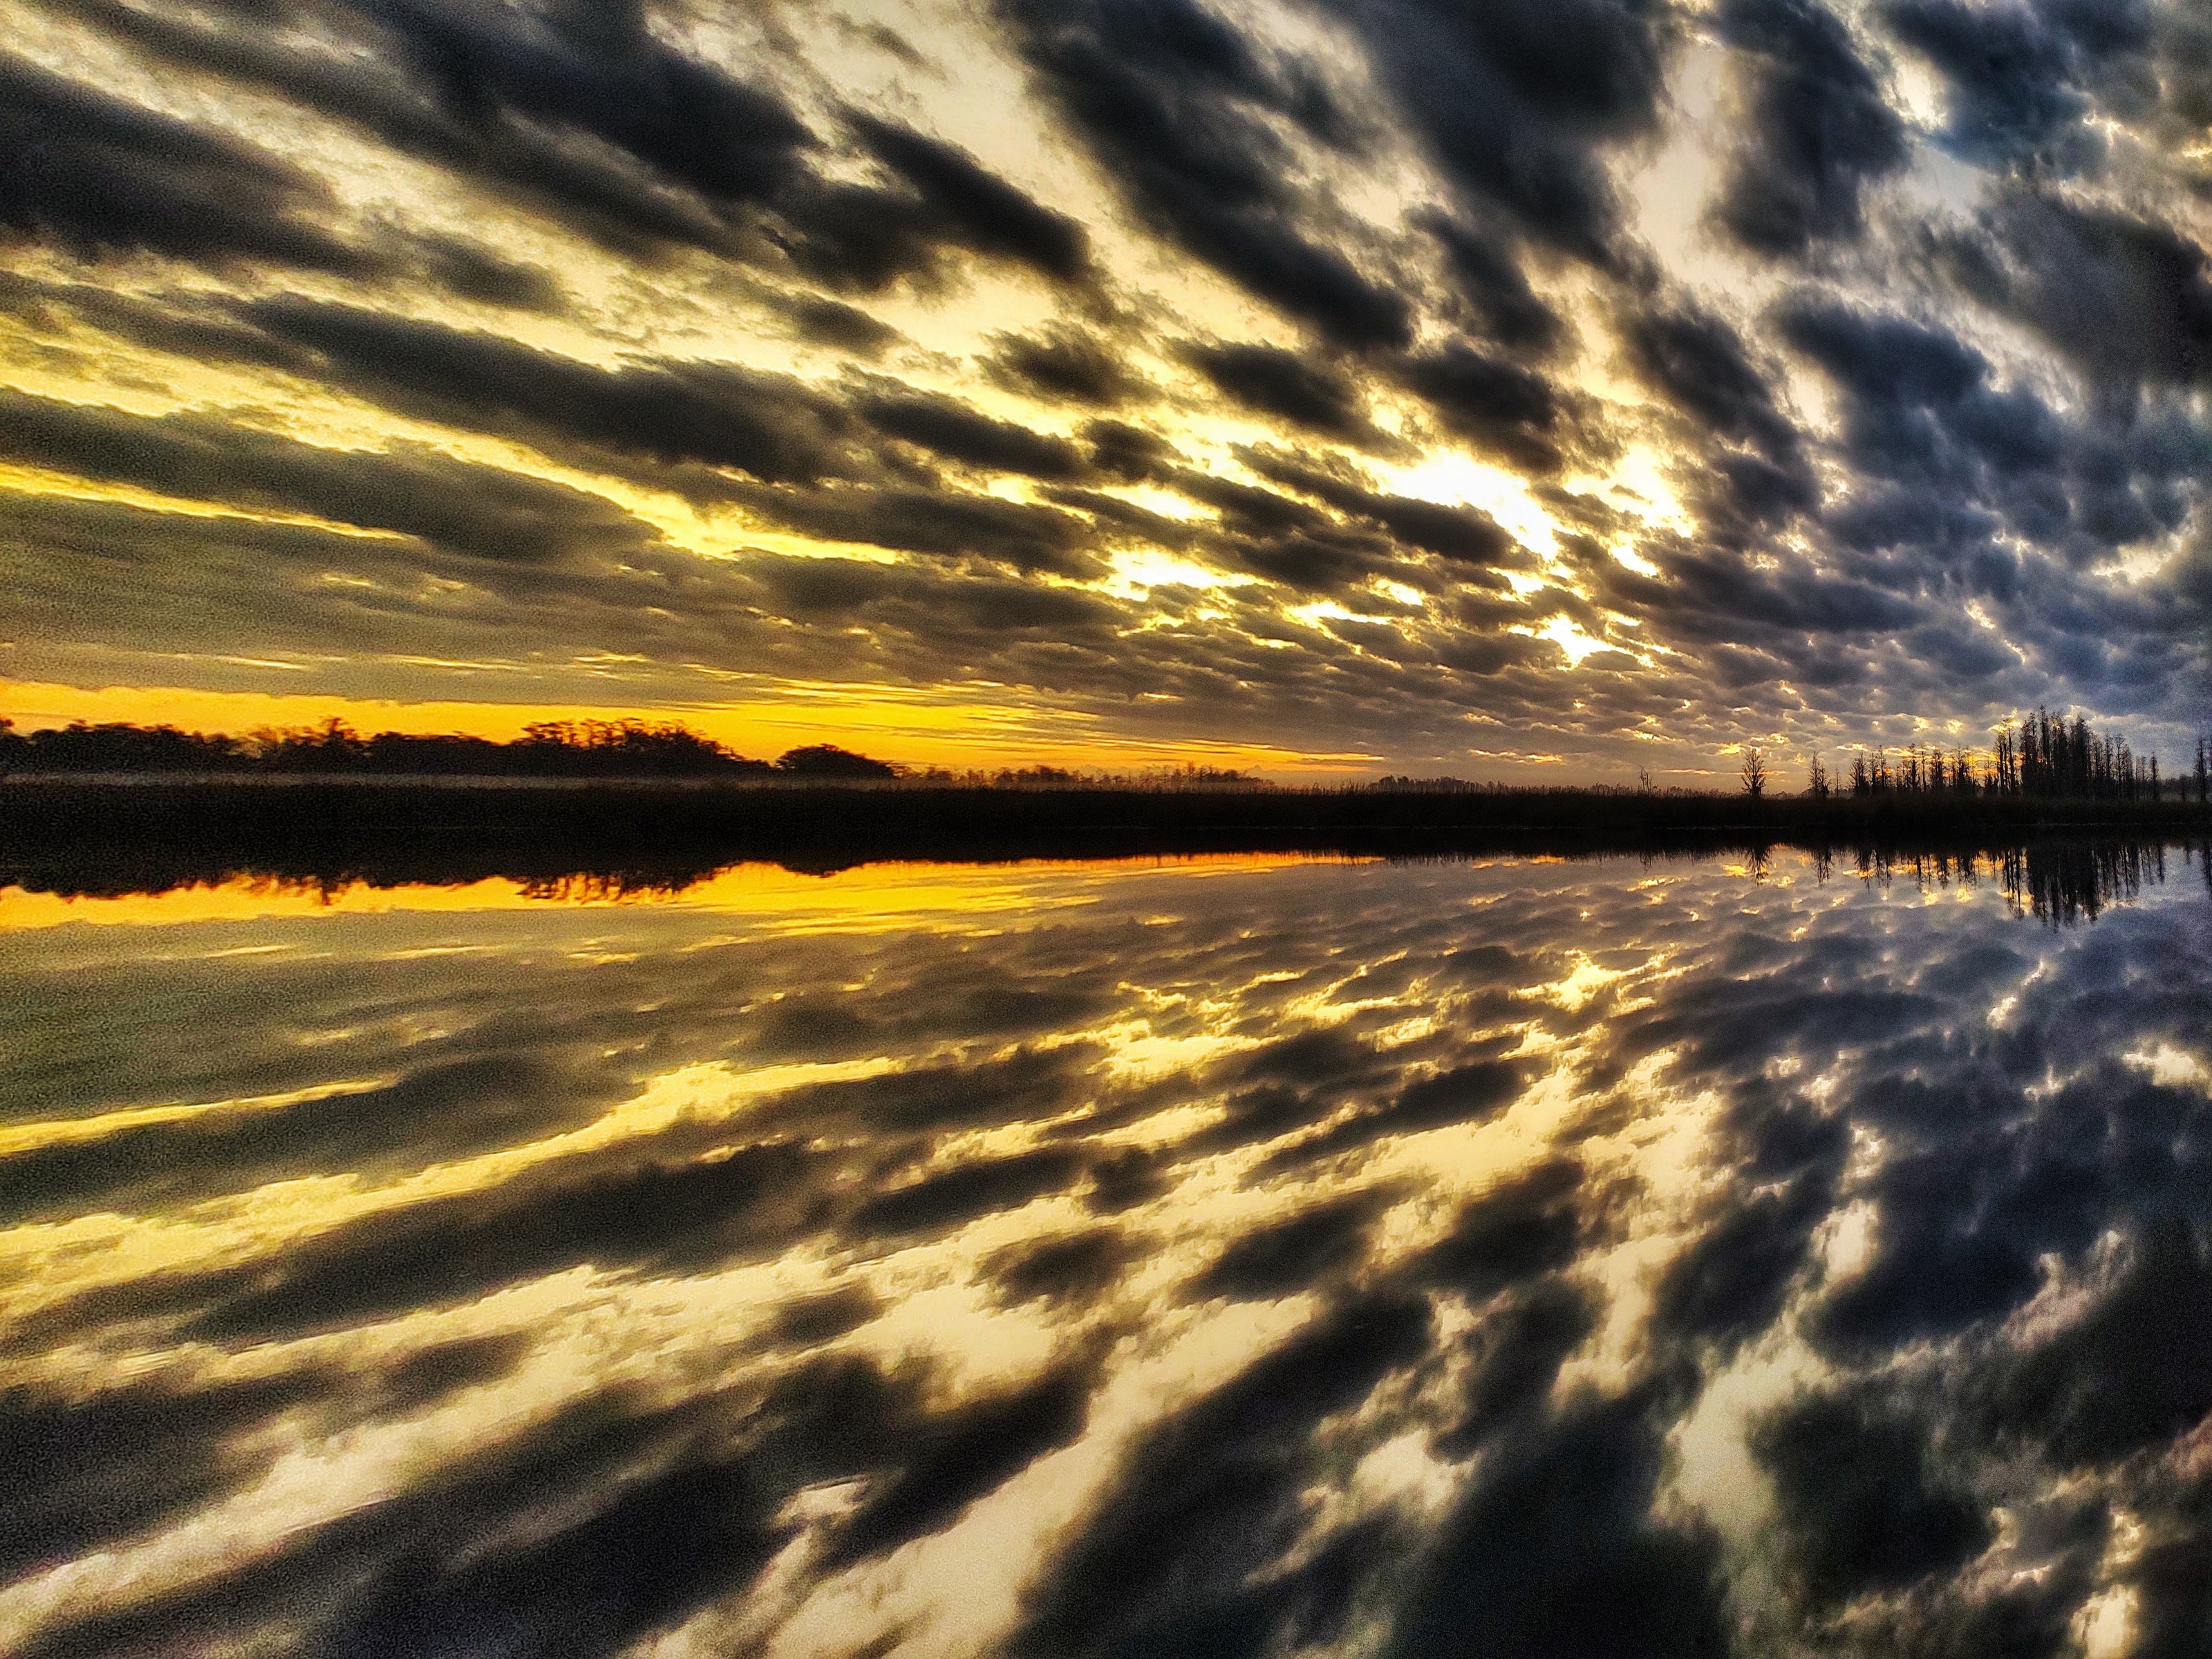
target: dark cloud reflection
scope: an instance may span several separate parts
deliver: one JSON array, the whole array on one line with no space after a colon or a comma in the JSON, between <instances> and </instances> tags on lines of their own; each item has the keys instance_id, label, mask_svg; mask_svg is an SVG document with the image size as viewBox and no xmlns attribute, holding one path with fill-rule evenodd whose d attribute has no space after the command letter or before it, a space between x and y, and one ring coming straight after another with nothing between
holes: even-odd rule
<instances>
[{"instance_id":1,"label":"dark cloud reflection","mask_svg":"<svg viewBox=\"0 0 2212 1659\"><path fill-rule=\"evenodd\" d=\"M2057 866L1601 863L862 869L825 879L744 869L645 902L526 902L505 887L289 894L247 884L101 902L0 892L0 986L26 1019L0 1066L1 1644L21 1653L813 1653L1579 1655L2190 1652L2211 1578L2204 1426L2212 1410L2212 941L2204 885L2177 850Z\"/></svg>"}]
</instances>

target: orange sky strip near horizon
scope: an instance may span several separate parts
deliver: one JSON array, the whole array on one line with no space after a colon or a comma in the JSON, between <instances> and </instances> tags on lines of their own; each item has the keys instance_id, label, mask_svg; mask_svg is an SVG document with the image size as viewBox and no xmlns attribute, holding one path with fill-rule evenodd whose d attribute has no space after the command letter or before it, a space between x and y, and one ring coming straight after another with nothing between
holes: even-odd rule
<instances>
[{"instance_id":1,"label":"orange sky strip near horizon","mask_svg":"<svg viewBox=\"0 0 2212 1659\"><path fill-rule=\"evenodd\" d=\"M1076 769L1132 771L1192 764L1243 769L1284 779L1336 778L1371 769L1377 757L1360 753L1307 753L1273 745L1206 742L1159 743L1106 735L1083 716L1013 702L964 701L939 694L812 683L777 683L773 695L738 701L592 705L448 701L416 702L322 695L205 690L183 687L112 686L88 689L52 683L0 681L0 714L26 731L78 721L169 724L199 732L243 733L259 727L310 726L336 716L362 732L459 732L507 741L535 720L635 718L678 720L744 755L768 758L802 744L832 742L905 765L961 769L1047 764Z\"/></svg>"}]
</instances>

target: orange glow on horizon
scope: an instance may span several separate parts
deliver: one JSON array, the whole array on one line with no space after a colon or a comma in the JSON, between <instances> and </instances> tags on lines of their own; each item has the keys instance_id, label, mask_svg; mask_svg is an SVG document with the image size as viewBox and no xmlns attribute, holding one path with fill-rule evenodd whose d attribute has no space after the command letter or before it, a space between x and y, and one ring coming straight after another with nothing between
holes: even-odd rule
<instances>
[{"instance_id":1,"label":"orange glow on horizon","mask_svg":"<svg viewBox=\"0 0 2212 1659\"><path fill-rule=\"evenodd\" d=\"M620 705L361 699L318 694L221 691L181 687L107 686L90 689L52 683L0 681L0 713L23 731L54 727L76 721L167 724L197 732L245 733L258 728L310 726L337 717L366 734L386 730L416 735L455 732L506 741L536 721L635 719L678 721L744 756L768 759L804 744L831 743L902 765L961 770L1049 765L1078 771L1133 772L1193 764L1241 770L1282 779L1339 779L1372 769L1379 757L1362 753L1310 753L1255 743L1151 741L1100 732L1091 717L1012 701L993 702L929 691L805 682L769 682L769 694L723 702L665 701Z\"/></svg>"}]
</instances>

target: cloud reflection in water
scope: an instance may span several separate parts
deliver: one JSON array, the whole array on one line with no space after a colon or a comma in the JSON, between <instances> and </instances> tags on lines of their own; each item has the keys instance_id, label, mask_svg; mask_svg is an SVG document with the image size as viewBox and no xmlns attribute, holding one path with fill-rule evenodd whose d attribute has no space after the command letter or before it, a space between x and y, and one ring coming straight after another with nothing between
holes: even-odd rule
<instances>
[{"instance_id":1,"label":"cloud reflection in water","mask_svg":"<svg viewBox=\"0 0 2212 1659\"><path fill-rule=\"evenodd\" d=\"M1759 871L1627 862L1341 866L1263 860L735 877L673 902L589 905L392 893L318 908L243 887L100 904L11 896L0 965L13 1022L0 1126L1 1646L39 1655L229 1649L338 1654L1166 1654L2182 1650L2212 1594L2212 929L2197 884L2114 868L2094 927L2038 927L1990 880L1863 881L1787 854Z\"/></svg>"}]
</instances>

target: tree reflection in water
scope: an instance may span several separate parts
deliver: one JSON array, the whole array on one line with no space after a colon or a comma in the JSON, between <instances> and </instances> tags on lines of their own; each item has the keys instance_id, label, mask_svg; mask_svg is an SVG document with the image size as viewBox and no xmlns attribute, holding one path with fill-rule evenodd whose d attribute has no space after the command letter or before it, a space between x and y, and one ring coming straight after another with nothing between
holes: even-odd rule
<instances>
[{"instance_id":1,"label":"tree reflection in water","mask_svg":"<svg viewBox=\"0 0 2212 1659\"><path fill-rule=\"evenodd\" d=\"M2013 856L1356 865L1261 860L479 884L459 890L233 884L112 901L0 893L0 966L12 1018L1 1123L0 1646L30 1653L1498 1654L2192 1651L2212 1590L2212 910L2160 849L2043 848Z\"/></svg>"}]
</instances>

